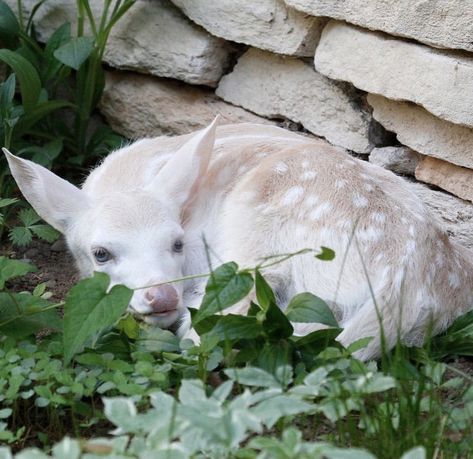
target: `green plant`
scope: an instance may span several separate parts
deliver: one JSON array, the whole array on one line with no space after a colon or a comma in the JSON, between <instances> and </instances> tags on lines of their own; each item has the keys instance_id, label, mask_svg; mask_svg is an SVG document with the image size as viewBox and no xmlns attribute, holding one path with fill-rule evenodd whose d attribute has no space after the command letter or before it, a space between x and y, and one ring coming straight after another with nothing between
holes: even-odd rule
<instances>
[{"instance_id":1,"label":"green plant","mask_svg":"<svg viewBox=\"0 0 473 459\"><path fill-rule=\"evenodd\" d=\"M344 350L334 339L340 330L325 302L309 293L297 295L284 313L276 307L274 294L264 278L264 267L295 255L291 254L263 262L257 269L239 269L235 263L227 263L210 273L202 308L193 312L193 323L202 338L199 345L179 339L170 332L138 324L130 315L122 316L132 292L122 286L108 291L108 280L103 274L82 281L73 288L64 303L52 304L45 299L45 285L39 285L32 294L11 292L6 286L12 279L33 269L30 265L0 257L0 295L14 299L6 310L0 311L0 334L4 335L0 348L0 438L15 445L34 440L42 442L44 451L65 434L90 437L87 442L65 439L51 449L54 457L150 457L166 453L171 457L291 458L308 457L373 459L400 458L469 457L473 436L473 382L471 377L446 364L433 361L428 354L433 342L420 351L409 351L401 347L385 357L381 367L375 362L362 363L351 356L353 352L367 344L364 339ZM254 285L256 298L247 316L221 315L216 313L242 299ZM290 320L317 321L329 327L302 338L293 337ZM461 348L461 329L469 329L472 320L466 317L454 326L452 335L458 349L466 350L466 340ZM56 331L37 342L34 335L39 329L56 324ZM111 425L115 426L115 438L102 438L95 433ZM24 450L21 457L49 457L37 450ZM65 307L64 320L51 315L60 305ZM334 255L324 249L317 257L329 260ZM409 360L410 355L418 356L416 361Z\"/></svg>"},{"instance_id":2,"label":"green plant","mask_svg":"<svg viewBox=\"0 0 473 459\"><path fill-rule=\"evenodd\" d=\"M33 7L27 20L23 21L24 13L22 2L18 2L18 19L4 0L0 0L0 47L0 61L9 67L10 73L0 85L0 144L13 152L50 168L55 160L61 158L61 166L81 166L89 159L121 144L122 138L103 125L92 128L90 120L101 96L104 84L104 74L101 62L109 35L113 27L133 4L135 0L104 0L101 16L96 21L88 0L77 0L77 34L72 36L70 23L66 23L59 27L43 45L37 41L34 29L34 16L45 1L40 1ZM14 188L4 157L0 161L0 196L7 198L13 196ZM13 242L27 243L31 231L16 229L11 238ZM23 225L19 228L30 228L23 222L25 215L20 215ZM36 234L45 231L30 229ZM50 239L51 229L45 239ZM18 86L20 95L15 92Z\"/></svg>"}]
</instances>

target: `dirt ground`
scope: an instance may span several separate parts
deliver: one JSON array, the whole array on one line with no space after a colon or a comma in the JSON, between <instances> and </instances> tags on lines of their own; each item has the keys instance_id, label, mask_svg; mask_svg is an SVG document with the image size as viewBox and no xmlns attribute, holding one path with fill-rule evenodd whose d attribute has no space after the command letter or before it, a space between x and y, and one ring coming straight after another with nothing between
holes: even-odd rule
<instances>
[{"instance_id":1,"label":"dirt ground","mask_svg":"<svg viewBox=\"0 0 473 459\"><path fill-rule=\"evenodd\" d=\"M30 262L39 269L35 272L17 279L10 283L10 288L16 291L31 291L40 283L47 282L47 290L53 293L52 300L57 301L63 300L68 291L75 282L79 279L72 256L67 250L65 243L59 239L56 243L52 244L40 241L33 241L30 245L25 248L16 248L7 243L0 246L0 254L23 261Z\"/></svg>"}]
</instances>

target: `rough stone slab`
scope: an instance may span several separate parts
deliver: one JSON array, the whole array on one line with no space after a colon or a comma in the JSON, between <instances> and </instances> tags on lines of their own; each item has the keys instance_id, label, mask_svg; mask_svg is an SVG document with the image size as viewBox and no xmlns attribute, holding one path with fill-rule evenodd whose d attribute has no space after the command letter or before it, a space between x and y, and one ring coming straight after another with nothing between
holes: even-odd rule
<instances>
[{"instance_id":1,"label":"rough stone slab","mask_svg":"<svg viewBox=\"0 0 473 459\"><path fill-rule=\"evenodd\" d=\"M368 102L373 108L373 117L387 129L396 133L398 140L403 144L422 154L435 157L457 165L473 169L473 129L451 123L437 118L419 106L409 103L393 101L380 96L368 95Z\"/></svg>"},{"instance_id":2,"label":"rough stone slab","mask_svg":"<svg viewBox=\"0 0 473 459\"><path fill-rule=\"evenodd\" d=\"M220 38L214 37L184 16L180 10L167 0L137 0L127 13L121 18L112 30L104 58L105 62L116 68L132 70L159 76L179 79L189 83L216 86L227 64L231 46ZM36 30L40 39L46 41L56 29L66 21L71 22L72 30L76 30L76 0L48 0L39 9L35 16ZM103 1L90 1L95 18L100 18L103 6ZM23 0L26 11L30 10L37 0ZM11 7L16 10L16 0L7 0Z\"/></svg>"},{"instance_id":3,"label":"rough stone slab","mask_svg":"<svg viewBox=\"0 0 473 459\"><path fill-rule=\"evenodd\" d=\"M161 79L149 76L118 72L106 72L106 84L100 107L102 112L113 129L129 138L135 138L150 137L162 135L176 135L185 134L206 126L220 113L224 123L250 122L268 124L275 124L242 109L223 102L214 95L212 91L194 87L172 80Z\"/></svg>"},{"instance_id":4,"label":"rough stone slab","mask_svg":"<svg viewBox=\"0 0 473 459\"><path fill-rule=\"evenodd\" d=\"M369 162L390 170L399 174L411 175L415 175L415 168L423 156L407 147L400 146L398 147L390 147L374 148L371 152L369 158Z\"/></svg>"},{"instance_id":5,"label":"rough stone slab","mask_svg":"<svg viewBox=\"0 0 473 459\"><path fill-rule=\"evenodd\" d=\"M286 117L293 121L302 123L305 128L316 135L324 137L334 144L361 153L368 153L373 146L370 136L371 117L367 112L360 110L356 94L345 89L316 72L308 65L299 59L280 56L255 49L249 49L239 60L232 72L222 78L216 92L224 100L243 107L255 113L272 118Z\"/></svg>"},{"instance_id":6,"label":"rough stone slab","mask_svg":"<svg viewBox=\"0 0 473 459\"><path fill-rule=\"evenodd\" d=\"M445 161L429 157L425 157L418 165L415 172L416 179L428 183L435 185L463 199L473 202L473 170L454 165Z\"/></svg>"},{"instance_id":7,"label":"rough stone slab","mask_svg":"<svg viewBox=\"0 0 473 459\"><path fill-rule=\"evenodd\" d=\"M187 16L213 34L226 39L282 54L304 56L312 56L323 28L327 20L322 18L314 18L286 6L282 0L237 0L172 0Z\"/></svg>"},{"instance_id":8,"label":"rough stone slab","mask_svg":"<svg viewBox=\"0 0 473 459\"><path fill-rule=\"evenodd\" d=\"M410 38L439 48L455 48L473 51L473 10L471 2L463 0L362 0L285 0L286 4L314 16L325 16L349 22L369 29L383 31L393 35Z\"/></svg>"},{"instance_id":9,"label":"rough stone slab","mask_svg":"<svg viewBox=\"0 0 473 459\"><path fill-rule=\"evenodd\" d=\"M441 118L455 123L473 127L473 57L456 54L393 38L381 33L370 32L357 27L331 20L324 30L315 54L315 66L318 71L331 78L350 82L355 86L368 92L382 95L395 100L408 100L423 106L432 113Z\"/></svg>"},{"instance_id":10,"label":"rough stone slab","mask_svg":"<svg viewBox=\"0 0 473 459\"><path fill-rule=\"evenodd\" d=\"M451 239L473 250L473 204L443 192L431 190L428 186L419 183L411 184L414 191L424 202L428 207L433 215L437 217L440 221L441 227L445 229L449 235Z\"/></svg>"}]
</instances>

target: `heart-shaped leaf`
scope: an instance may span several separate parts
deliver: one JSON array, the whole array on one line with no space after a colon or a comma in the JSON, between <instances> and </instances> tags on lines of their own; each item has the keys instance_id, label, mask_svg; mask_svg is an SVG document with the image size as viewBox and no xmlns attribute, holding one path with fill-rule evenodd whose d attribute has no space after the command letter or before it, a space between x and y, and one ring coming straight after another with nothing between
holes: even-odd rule
<instances>
[{"instance_id":1,"label":"heart-shaped leaf","mask_svg":"<svg viewBox=\"0 0 473 459\"><path fill-rule=\"evenodd\" d=\"M320 298L308 292L301 293L293 297L286 310L286 315L292 322L313 323L318 323L334 327L338 327L338 323L328 305Z\"/></svg>"},{"instance_id":2,"label":"heart-shaped leaf","mask_svg":"<svg viewBox=\"0 0 473 459\"><path fill-rule=\"evenodd\" d=\"M133 292L125 286L116 285L108 293L109 277L103 273L95 273L94 277L82 280L71 289L66 299L64 310L64 359L67 364L82 347L85 342L99 331L113 324L125 311L131 299Z\"/></svg>"}]
</instances>

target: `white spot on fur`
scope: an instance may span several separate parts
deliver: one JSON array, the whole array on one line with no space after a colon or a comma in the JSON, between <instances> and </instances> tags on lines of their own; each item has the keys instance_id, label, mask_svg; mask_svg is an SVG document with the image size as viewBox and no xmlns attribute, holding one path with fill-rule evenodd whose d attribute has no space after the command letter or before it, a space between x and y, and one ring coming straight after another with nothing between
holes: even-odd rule
<instances>
[{"instance_id":1,"label":"white spot on fur","mask_svg":"<svg viewBox=\"0 0 473 459\"><path fill-rule=\"evenodd\" d=\"M442 267L444 264L444 257L442 253L438 251L435 257L435 265L439 267Z\"/></svg>"},{"instance_id":2,"label":"white spot on fur","mask_svg":"<svg viewBox=\"0 0 473 459\"><path fill-rule=\"evenodd\" d=\"M339 163L339 164L336 165L336 168L340 170L344 169L345 167L344 165Z\"/></svg>"},{"instance_id":3,"label":"white spot on fur","mask_svg":"<svg viewBox=\"0 0 473 459\"><path fill-rule=\"evenodd\" d=\"M368 199L364 196L356 193L353 199L353 204L357 207L366 207L368 204Z\"/></svg>"},{"instance_id":4,"label":"white spot on fur","mask_svg":"<svg viewBox=\"0 0 473 459\"><path fill-rule=\"evenodd\" d=\"M358 230L357 233L358 238L363 241L375 241L379 239L382 234L382 232L376 228L371 226L363 230Z\"/></svg>"},{"instance_id":5,"label":"white spot on fur","mask_svg":"<svg viewBox=\"0 0 473 459\"><path fill-rule=\"evenodd\" d=\"M281 175L285 174L288 170L288 166L285 162L281 161L280 161L276 163L274 167L274 171L279 175Z\"/></svg>"},{"instance_id":6,"label":"white spot on fur","mask_svg":"<svg viewBox=\"0 0 473 459\"><path fill-rule=\"evenodd\" d=\"M258 153L257 155L256 153L256 158L264 158L268 156L268 153Z\"/></svg>"},{"instance_id":7,"label":"white spot on fur","mask_svg":"<svg viewBox=\"0 0 473 459\"><path fill-rule=\"evenodd\" d=\"M460 276L455 272L450 272L448 275L448 279L450 287L454 288L458 288L459 287L461 283L460 280Z\"/></svg>"},{"instance_id":8,"label":"white spot on fur","mask_svg":"<svg viewBox=\"0 0 473 459\"><path fill-rule=\"evenodd\" d=\"M312 180L316 177L317 173L313 171L305 171L300 177L301 180L304 181Z\"/></svg>"},{"instance_id":9,"label":"white spot on fur","mask_svg":"<svg viewBox=\"0 0 473 459\"><path fill-rule=\"evenodd\" d=\"M406 248L407 254L408 255L409 255L415 250L416 246L416 241L411 239L409 239L406 243L405 250Z\"/></svg>"},{"instance_id":10,"label":"white spot on fur","mask_svg":"<svg viewBox=\"0 0 473 459\"><path fill-rule=\"evenodd\" d=\"M244 165L243 165L238 168L238 174L242 174L248 170L248 166Z\"/></svg>"},{"instance_id":11,"label":"white spot on fur","mask_svg":"<svg viewBox=\"0 0 473 459\"><path fill-rule=\"evenodd\" d=\"M310 212L309 217L313 220L317 220L319 219L328 213L332 210L332 205L329 203L325 202L320 205L316 208Z\"/></svg>"},{"instance_id":12,"label":"white spot on fur","mask_svg":"<svg viewBox=\"0 0 473 459\"><path fill-rule=\"evenodd\" d=\"M414 237L416 233L415 228L413 225L410 225L408 231L410 236L413 237Z\"/></svg>"},{"instance_id":13,"label":"white spot on fur","mask_svg":"<svg viewBox=\"0 0 473 459\"><path fill-rule=\"evenodd\" d=\"M348 182L345 180L341 179L337 179L335 183L336 188L339 189L343 188Z\"/></svg>"},{"instance_id":14,"label":"white spot on fur","mask_svg":"<svg viewBox=\"0 0 473 459\"><path fill-rule=\"evenodd\" d=\"M381 224L385 222L386 220L386 216L384 213L378 212L374 212L371 216L373 221L379 224Z\"/></svg>"},{"instance_id":15,"label":"white spot on fur","mask_svg":"<svg viewBox=\"0 0 473 459\"><path fill-rule=\"evenodd\" d=\"M311 194L304 200L304 204L309 207L311 207L315 205L319 200L319 199L316 195L312 194Z\"/></svg>"},{"instance_id":16,"label":"white spot on fur","mask_svg":"<svg viewBox=\"0 0 473 459\"><path fill-rule=\"evenodd\" d=\"M300 209L297 214L297 218L300 220L305 220L306 218L306 211L302 209Z\"/></svg>"},{"instance_id":17,"label":"white spot on fur","mask_svg":"<svg viewBox=\"0 0 473 459\"><path fill-rule=\"evenodd\" d=\"M385 255L383 253L379 253L375 258L375 262L379 262L385 259Z\"/></svg>"},{"instance_id":18,"label":"white spot on fur","mask_svg":"<svg viewBox=\"0 0 473 459\"><path fill-rule=\"evenodd\" d=\"M403 285L405 277L405 271L404 269L399 269L395 275L394 280L394 282L396 287L395 287L396 289L401 288L402 284Z\"/></svg>"},{"instance_id":19,"label":"white spot on fur","mask_svg":"<svg viewBox=\"0 0 473 459\"><path fill-rule=\"evenodd\" d=\"M408 222L408 221L405 217L403 217L402 216L401 221L405 226Z\"/></svg>"},{"instance_id":20,"label":"white spot on fur","mask_svg":"<svg viewBox=\"0 0 473 459\"><path fill-rule=\"evenodd\" d=\"M369 183L368 183L364 185L364 189L369 192L372 192L374 189L373 185L372 185Z\"/></svg>"},{"instance_id":21,"label":"white spot on fur","mask_svg":"<svg viewBox=\"0 0 473 459\"><path fill-rule=\"evenodd\" d=\"M288 206L291 205L296 204L302 197L304 193L304 188L303 188L299 186L294 186L287 190L283 197L282 202L281 200L282 205Z\"/></svg>"},{"instance_id":22,"label":"white spot on fur","mask_svg":"<svg viewBox=\"0 0 473 459\"><path fill-rule=\"evenodd\" d=\"M308 168L310 164L309 161L305 160L301 162L302 169L303 168Z\"/></svg>"}]
</instances>

